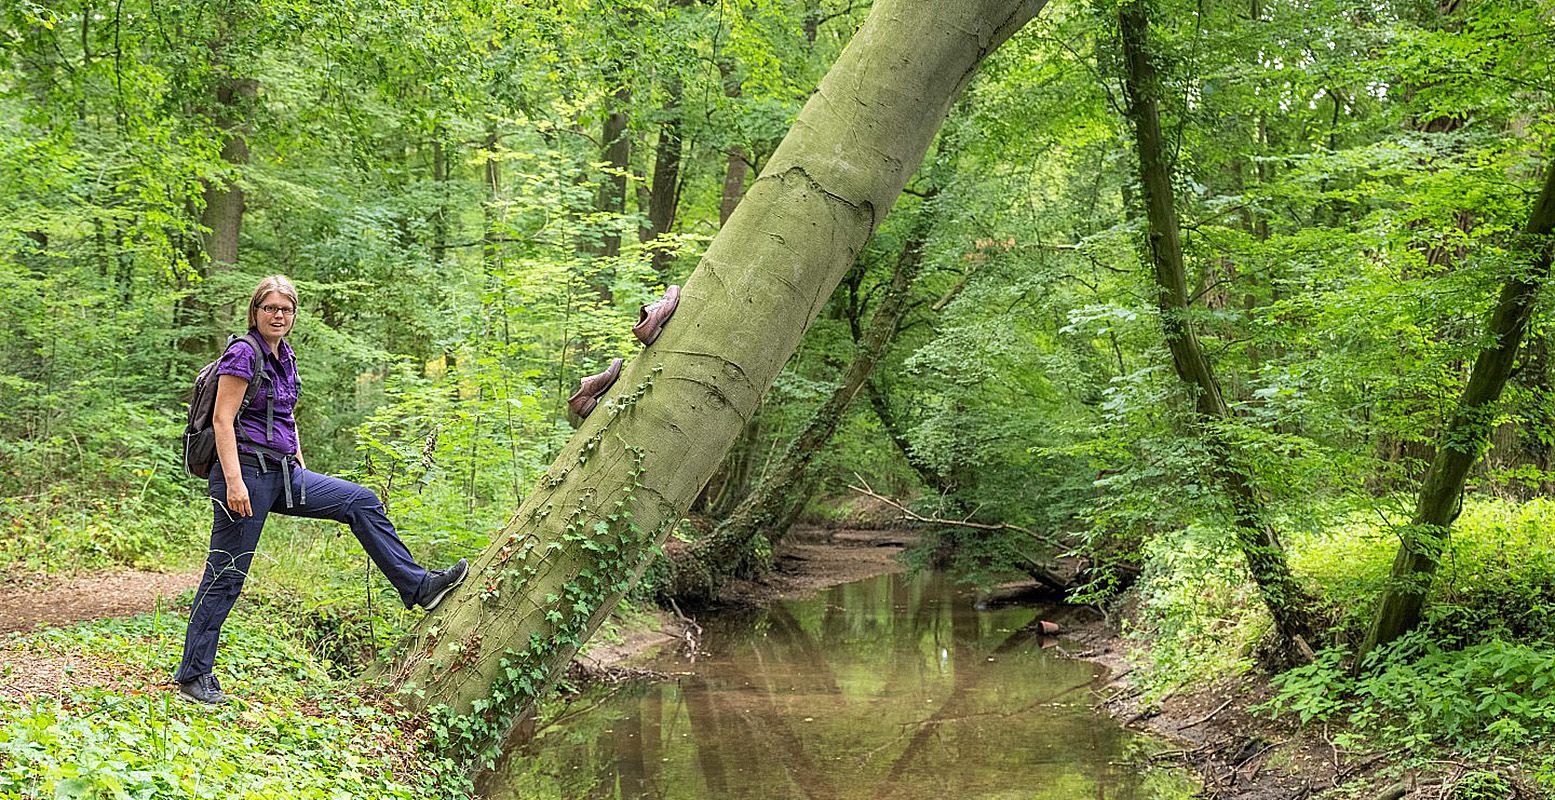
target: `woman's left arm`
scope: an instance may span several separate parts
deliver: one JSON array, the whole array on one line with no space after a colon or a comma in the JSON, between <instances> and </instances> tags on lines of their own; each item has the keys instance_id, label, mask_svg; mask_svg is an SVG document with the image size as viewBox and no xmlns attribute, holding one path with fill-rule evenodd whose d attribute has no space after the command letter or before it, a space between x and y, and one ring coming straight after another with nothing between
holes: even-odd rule
<instances>
[{"instance_id":1,"label":"woman's left arm","mask_svg":"<svg viewBox=\"0 0 1555 800\"><path fill-rule=\"evenodd\" d=\"M297 445L295 453L295 458L299 467L306 470L306 467L300 437L300 430L297 434Z\"/></svg>"}]
</instances>

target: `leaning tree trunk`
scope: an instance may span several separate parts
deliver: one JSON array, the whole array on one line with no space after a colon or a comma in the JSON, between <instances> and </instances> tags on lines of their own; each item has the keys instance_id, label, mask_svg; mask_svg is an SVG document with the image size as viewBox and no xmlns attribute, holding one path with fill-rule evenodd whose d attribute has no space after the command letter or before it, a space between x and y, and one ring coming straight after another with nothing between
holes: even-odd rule
<instances>
[{"instance_id":1,"label":"leaning tree trunk","mask_svg":"<svg viewBox=\"0 0 1555 800\"><path fill-rule=\"evenodd\" d=\"M912 286L922 265L922 249L932 226L934 195L932 189L918 213L910 233L898 254L890 283L864 334L844 378L793 439L759 484L711 534L678 554L672 562L666 594L695 604L710 601L728 578L752 572L759 567L750 558L758 535L765 533L774 545L794 520L815 487L809 476L811 465L838 429L855 397L861 391L898 330L910 300Z\"/></svg>"},{"instance_id":2,"label":"leaning tree trunk","mask_svg":"<svg viewBox=\"0 0 1555 800\"><path fill-rule=\"evenodd\" d=\"M1148 51L1148 0L1132 0L1118 10L1125 61L1127 113L1134 126L1149 228L1149 247L1157 290L1157 301L1167 341L1178 377L1197 393L1197 415L1200 429L1213 463L1213 477L1221 484L1231 501L1238 544L1251 575L1286 644L1299 648L1311 637L1308 599L1286 562L1285 553L1274 529L1265 522L1262 504L1246 470L1233 462L1234 451L1217 426L1231 417L1212 367L1202 350L1189 317L1189 299L1171 179L1165 159L1157 102L1162 90Z\"/></svg>"},{"instance_id":3,"label":"leaning tree trunk","mask_svg":"<svg viewBox=\"0 0 1555 800\"><path fill-rule=\"evenodd\" d=\"M476 559L464 588L423 621L392 677L409 705L433 712L439 744L472 754L484 751L523 710L529 709L618 602L719 463L837 283L897 198L978 62L1038 12L1043 0L973 0L949 5L919 0L880 0L801 112L792 129L684 285L679 311L655 344L634 360L488 548Z\"/></svg>"},{"instance_id":4,"label":"leaning tree trunk","mask_svg":"<svg viewBox=\"0 0 1555 800\"><path fill-rule=\"evenodd\" d=\"M1547 167L1544 186L1524 231L1532 257L1526 268L1506 280L1488 323L1489 344L1478 354L1466 386L1439 444L1420 491L1412 522L1403 529L1389 584L1384 590L1377 611L1357 659L1358 666L1373 649L1393 641L1419 624L1422 608L1451 525L1461 509L1461 498L1467 473L1483 453L1494 428L1498 401L1508 380L1540 290L1548 279L1555 250L1549 238L1555 230L1555 162Z\"/></svg>"}]
</instances>

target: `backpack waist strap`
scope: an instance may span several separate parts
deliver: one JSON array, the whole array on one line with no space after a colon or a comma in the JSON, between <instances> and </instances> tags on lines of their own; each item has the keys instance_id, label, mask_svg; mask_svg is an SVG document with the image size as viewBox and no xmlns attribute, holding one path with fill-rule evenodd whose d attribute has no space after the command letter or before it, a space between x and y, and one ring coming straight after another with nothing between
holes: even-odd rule
<instances>
[{"instance_id":1,"label":"backpack waist strap","mask_svg":"<svg viewBox=\"0 0 1555 800\"><path fill-rule=\"evenodd\" d=\"M286 508L291 509L297 504L306 506L306 488L305 479L300 481L300 500L294 505L291 483L291 476L292 465L297 462L295 454L282 452L271 448L244 441L244 446L255 452L239 452L238 459L240 464L257 467L263 475L276 465L282 473Z\"/></svg>"}]
</instances>

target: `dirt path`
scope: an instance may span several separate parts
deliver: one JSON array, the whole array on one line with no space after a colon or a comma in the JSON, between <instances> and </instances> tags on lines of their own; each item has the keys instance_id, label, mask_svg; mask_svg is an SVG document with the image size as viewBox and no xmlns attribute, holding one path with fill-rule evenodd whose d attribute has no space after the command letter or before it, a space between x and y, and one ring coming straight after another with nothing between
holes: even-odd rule
<instances>
[{"instance_id":1,"label":"dirt path","mask_svg":"<svg viewBox=\"0 0 1555 800\"><path fill-rule=\"evenodd\" d=\"M199 573L177 574L119 570L65 579L42 578L0 588L0 636L41 626L59 627L90 620L129 616L171 606L173 598L197 585ZM831 529L796 527L779 549L776 570L763 581L738 581L725 588L719 599L728 604L757 604L808 594L826 587L904 569L895 557L913 535L904 531L865 529ZM97 686L128 689L159 683L164 677L137 674L123 665L103 664L75 656L29 651L0 640L0 697L23 698L59 694L64 687ZM660 616L659 630L624 630L624 641L592 647L580 666L590 671L607 670L655 646L682 637L685 629L671 613Z\"/></svg>"},{"instance_id":2,"label":"dirt path","mask_svg":"<svg viewBox=\"0 0 1555 800\"><path fill-rule=\"evenodd\" d=\"M84 621L134 615L172 606L174 598L198 585L198 572L174 574L127 570L117 570L67 578L43 578L6 585L0 592L0 698L23 700L43 696L58 696L67 688L97 686L134 694L167 678L146 665L111 663L83 656L28 649L4 642L4 634L31 630L38 626L61 627Z\"/></svg>"},{"instance_id":3,"label":"dirt path","mask_svg":"<svg viewBox=\"0 0 1555 800\"><path fill-rule=\"evenodd\" d=\"M200 573L175 574L125 570L116 570L71 578L35 581L25 586L8 586L0 590L0 634L33 629L39 622L55 627L91 620L135 615L156 610L159 599L165 609L177 595L196 586Z\"/></svg>"}]
</instances>

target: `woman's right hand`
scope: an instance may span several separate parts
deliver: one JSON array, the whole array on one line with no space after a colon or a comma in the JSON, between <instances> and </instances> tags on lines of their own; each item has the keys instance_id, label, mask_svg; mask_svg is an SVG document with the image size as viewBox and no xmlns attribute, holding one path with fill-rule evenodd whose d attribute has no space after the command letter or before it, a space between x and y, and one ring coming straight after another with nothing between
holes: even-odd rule
<instances>
[{"instance_id":1,"label":"woman's right hand","mask_svg":"<svg viewBox=\"0 0 1555 800\"><path fill-rule=\"evenodd\" d=\"M244 481L240 480L228 482L226 504L229 509L240 516L252 516L253 514L250 497Z\"/></svg>"}]
</instances>

